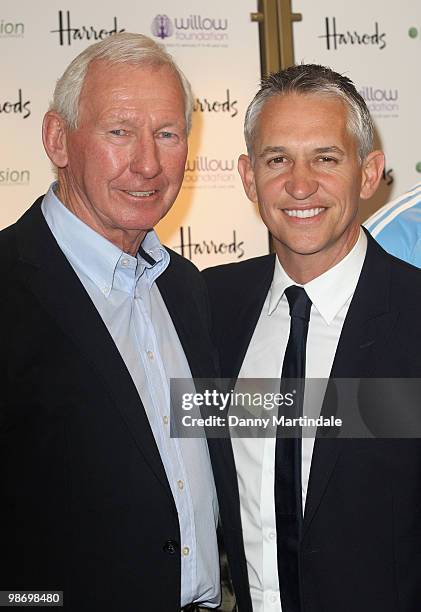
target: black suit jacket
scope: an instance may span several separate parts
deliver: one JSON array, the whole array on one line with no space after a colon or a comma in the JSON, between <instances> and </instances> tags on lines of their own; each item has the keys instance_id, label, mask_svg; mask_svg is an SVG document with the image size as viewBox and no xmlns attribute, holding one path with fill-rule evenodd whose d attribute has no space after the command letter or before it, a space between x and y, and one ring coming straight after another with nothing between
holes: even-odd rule
<instances>
[{"instance_id":1,"label":"black suit jacket","mask_svg":"<svg viewBox=\"0 0 421 612\"><path fill-rule=\"evenodd\" d=\"M0 589L60 589L64 591L65 609L73 612L96 611L134 612L142 610L178 612L180 607L180 538L177 512L160 456L138 393L115 345L90 298L52 236L40 209L41 198L16 224L0 233L1 270L0 331L1 386L0 397ZM157 281L194 376L213 376L214 367L208 329L208 306L204 281L191 263L172 252L170 265Z\"/></svg>"},{"instance_id":2,"label":"black suit jacket","mask_svg":"<svg viewBox=\"0 0 421 612\"><path fill-rule=\"evenodd\" d=\"M417 439L317 439L315 443L305 510L303 534L300 549L301 594L304 612L416 612L421 607L421 442ZM421 301L421 271L389 255L368 235L368 248L364 266L341 333L330 377L344 378L359 377L421 377L421 318L419 314ZM273 277L274 256L270 255L205 271L213 313L214 339L220 354L222 376L235 379L238 375ZM246 597L244 585L247 576L241 530L238 489L231 444L221 440L216 476L221 488L219 493L224 516L229 516L228 524L223 525L235 586L241 597L240 612L251 611L251 600Z\"/></svg>"}]
</instances>

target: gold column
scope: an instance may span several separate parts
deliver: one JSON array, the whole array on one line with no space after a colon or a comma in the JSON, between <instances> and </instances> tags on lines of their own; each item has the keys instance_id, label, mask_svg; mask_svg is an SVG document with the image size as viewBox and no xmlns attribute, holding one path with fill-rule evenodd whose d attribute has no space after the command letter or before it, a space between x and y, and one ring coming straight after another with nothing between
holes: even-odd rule
<instances>
[{"instance_id":1,"label":"gold column","mask_svg":"<svg viewBox=\"0 0 421 612\"><path fill-rule=\"evenodd\" d=\"M260 55L261 59L261 76L263 77L269 74L286 68L294 64L293 41L293 21L302 21L302 15L299 13L292 13L291 0L258 0L258 12L251 14L251 20L259 24ZM269 246L269 250L273 252L273 243L270 235L268 232Z\"/></svg>"},{"instance_id":2,"label":"gold column","mask_svg":"<svg viewBox=\"0 0 421 612\"><path fill-rule=\"evenodd\" d=\"M258 0L258 12L251 14L251 20L259 23L260 54L261 58L261 75L265 76L272 72L276 72L294 64L292 23L295 21L301 21L302 15L298 13L292 13L291 0Z\"/></svg>"}]
</instances>

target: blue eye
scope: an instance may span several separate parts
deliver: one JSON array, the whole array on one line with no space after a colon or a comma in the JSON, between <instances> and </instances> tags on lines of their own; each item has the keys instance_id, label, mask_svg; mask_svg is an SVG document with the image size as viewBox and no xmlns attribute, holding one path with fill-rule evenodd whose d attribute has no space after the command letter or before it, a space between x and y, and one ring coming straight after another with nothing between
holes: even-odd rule
<instances>
[{"instance_id":1,"label":"blue eye","mask_svg":"<svg viewBox=\"0 0 421 612\"><path fill-rule=\"evenodd\" d=\"M160 132L160 137L167 139L174 137L175 135L174 133L167 131L164 131Z\"/></svg>"}]
</instances>

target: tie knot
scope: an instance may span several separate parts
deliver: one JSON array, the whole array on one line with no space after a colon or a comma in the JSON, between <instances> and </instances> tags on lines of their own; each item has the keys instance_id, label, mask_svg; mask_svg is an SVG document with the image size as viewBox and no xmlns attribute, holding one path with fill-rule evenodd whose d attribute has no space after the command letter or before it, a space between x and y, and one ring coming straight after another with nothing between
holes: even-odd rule
<instances>
[{"instance_id":1,"label":"tie knot","mask_svg":"<svg viewBox=\"0 0 421 612\"><path fill-rule=\"evenodd\" d=\"M290 317L297 317L302 319L308 322L310 317L310 312L312 303L303 287L299 287L294 285L289 287L285 290L285 294L287 298L289 305L290 313Z\"/></svg>"}]
</instances>

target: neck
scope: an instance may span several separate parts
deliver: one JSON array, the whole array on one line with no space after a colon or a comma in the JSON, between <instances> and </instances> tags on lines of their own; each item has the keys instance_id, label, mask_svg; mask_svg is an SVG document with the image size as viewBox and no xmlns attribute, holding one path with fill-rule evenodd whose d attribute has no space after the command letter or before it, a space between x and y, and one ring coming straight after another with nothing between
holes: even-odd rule
<instances>
[{"instance_id":1,"label":"neck","mask_svg":"<svg viewBox=\"0 0 421 612\"><path fill-rule=\"evenodd\" d=\"M275 251L280 262L283 268L290 278L300 285L303 285L320 276L335 266L348 255L357 242L360 234L360 226L356 223L345 240L336 242L332 247L319 252L307 254L296 253L287 248L282 243L275 243Z\"/></svg>"}]
</instances>

